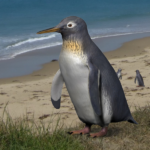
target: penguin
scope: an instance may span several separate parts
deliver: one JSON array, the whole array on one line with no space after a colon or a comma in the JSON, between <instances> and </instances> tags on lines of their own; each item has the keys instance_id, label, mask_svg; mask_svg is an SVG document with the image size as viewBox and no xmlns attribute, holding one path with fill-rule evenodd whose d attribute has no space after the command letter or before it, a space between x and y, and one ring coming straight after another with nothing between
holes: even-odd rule
<instances>
[{"instance_id":1,"label":"penguin","mask_svg":"<svg viewBox=\"0 0 150 150\"><path fill-rule=\"evenodd\" d=\"M122 69L118 69L117 73L116 73L119 79L122 79L122 74L121 73Z\"/></svg>"},{"instance_id":2,"label":"penguin","mask_svg":"<svg viewBox=\"0 0 150 150\"><path fill-rule=\"evenodd\" d=\"M135 82L134 80L135 84L137 80L137 84L138 86L137 87L141 86L145 86L144 83L143 78L140 73L139 70L134 71L136 72Z\"/></svg>"},{"instance_id":3,"label":"penguin","mask_svg":"<svg viewBox=\"0 0 150 150\"><path fill-rule=\"evenodd\" d=\"M52 84L51 91L51 100L53 105L56 109L60 109L61 96L62 88L64 82L68 91L68 92L77 114L80 120L85 124L85 128L80 130L68 132L71 134L89 134L90 137L101 137L107 135L108 125L113 122L127 121L131 123L138 124L133 118L130 111L120 82L114 70L107 59L101 51L91 39L88 33L87 26L84 20L75 16L71 16L64 19L57 25L55 27L44 30L38 32L38 34L53 32L57 32L61 34L63 42L62 47L59 58L59 69L54 77ZM91 133L90 135L91 127L94 124L101 126L101 130L97 133Z\"/></svg>"}]
</instances>

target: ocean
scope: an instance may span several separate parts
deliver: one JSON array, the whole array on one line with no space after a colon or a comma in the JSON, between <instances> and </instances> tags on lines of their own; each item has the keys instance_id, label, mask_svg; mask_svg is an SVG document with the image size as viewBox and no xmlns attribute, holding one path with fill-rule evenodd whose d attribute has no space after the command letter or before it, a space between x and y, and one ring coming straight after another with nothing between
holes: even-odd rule
<instances>
[{"instance_id":1,"label":"ocean","mask_svg":"<svg viewBox=\"0 0 150 150\"><path fill-rule=\"evenodd\" d=\"M54 0L56 1L48 0L32 0L28 1L22 0L0 0L0 60L4 60L13 58L18 55L30 51L34 51L39 49L46 48L62 44L61 35L57 33L53 33L38 35L37 32L41 30L56 26L60 21L66 17L71 16L77 16L82 18L86 21L90 35L92 39L106 37L110 37L114 36L134 34L139 33L146 33L150 32L150 0L101 0L90 1L92 0L77 0L73 1L67 0Z\"/></svg>"}]
</instances>

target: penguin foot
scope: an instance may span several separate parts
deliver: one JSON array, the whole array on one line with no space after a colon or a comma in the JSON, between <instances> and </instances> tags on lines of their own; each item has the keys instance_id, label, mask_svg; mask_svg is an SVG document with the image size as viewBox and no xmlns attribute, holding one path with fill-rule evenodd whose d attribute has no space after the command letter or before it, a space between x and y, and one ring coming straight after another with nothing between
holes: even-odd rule
<instances>
[{"instance_id":1,"label":"penguin foot","mask_svg":"<svg viewBox=\"0 0 150 150\"><path fill-rule=\"evenodd\" d=\"M84 134L88 134L90 131L90 127L88 126L87 125L84 129L80 130L73 131L69 132L68 133L72 135L75 134L82 134L80 135Z\"/></svg>"},{"instance_id":2,"label":"penguin foot","mask_svg":"<svg viewBox=\"0 0 150 150\"><path fill-rule=\"evenodd\" d=\"M106 127L102 128L102 130L100 132L91 134L88 136L94 138L98 137L102 137L106 135L107 133L108 127Z\"/></svg>"}]
</instances>

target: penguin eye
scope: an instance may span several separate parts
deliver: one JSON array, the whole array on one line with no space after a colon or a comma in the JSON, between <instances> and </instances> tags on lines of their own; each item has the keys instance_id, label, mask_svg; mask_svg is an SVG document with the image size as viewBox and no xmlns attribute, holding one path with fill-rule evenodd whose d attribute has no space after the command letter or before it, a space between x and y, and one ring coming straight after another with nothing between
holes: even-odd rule
<instances>
[{"instance_id":1,"label":"penguin eye","mask_svg":"<svg viewBox=\"0 0 150 150\"><path fill-rule=\"evenodd\" d=\"M68 27L72 27L72 24L68 24Z\"/></svg>"},{"instance_id":2,"label":"penguin eye","mask_svg":"<svg viewBox=\"0 0 150 150\"><path fill-rule=\"evenodd\" d=\"M69 22L67 25L68 28L72 28L77 25L73 22Z\"/></svg>"}]
</instances>

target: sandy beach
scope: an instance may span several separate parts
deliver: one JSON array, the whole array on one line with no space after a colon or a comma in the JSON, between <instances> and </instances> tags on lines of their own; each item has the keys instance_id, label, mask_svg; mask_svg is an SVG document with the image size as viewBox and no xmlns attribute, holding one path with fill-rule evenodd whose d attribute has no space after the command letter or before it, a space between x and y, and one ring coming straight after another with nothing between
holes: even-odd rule
<instances>
[{"instance_id":1,"label":"sandy beach","mask_svg":"<svg viewBox=\"0 0 150 150\"><path fill-rule=\"evenodd\" d=\"M49 63L44 64L40 70L36 71L31 74L23 76L3 79L0 79L0 114L2 115L4 108L7 103L7 110L13 119L16 119L25 116L29 119L34 117L37 122L42 120L47 124L54 115L55 117L53 121L55 123L59 116L63 122L68 126L73 126L80 121L77 116L71 101L65 85L64 86L62 91L61 104L61 108L57 110L52 105L50 98L50 92L53 78L56 72L59 68L58 61L54 61ZM122 70L123 77L120 81L124 90L128 104L132 112L138 107L143 107L147 106L150 102L149 95L150 97L150 68L149 70L150 62L150 37L145 38L133 40L129 42L124 43L121 47L113 51L108 52L104 53L116 72L120 67ZM136 84L134 83L135 75L136 75L135 70L139 70L144 79L145 87L136 87Z\"/></svg>"}]
</instances>

